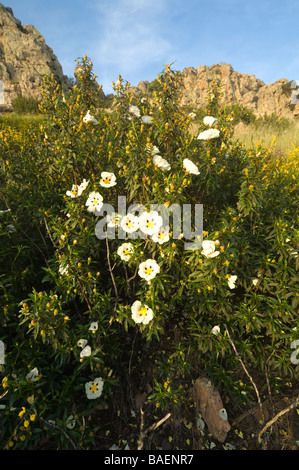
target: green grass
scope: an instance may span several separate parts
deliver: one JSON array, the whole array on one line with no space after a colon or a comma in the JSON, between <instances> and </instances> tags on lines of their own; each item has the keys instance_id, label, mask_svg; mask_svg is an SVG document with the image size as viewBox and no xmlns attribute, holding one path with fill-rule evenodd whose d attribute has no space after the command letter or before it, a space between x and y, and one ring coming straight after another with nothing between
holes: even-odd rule
<instances>
[{"instance_id":1,"label":"green grass","mask_svg":"<svg viewBox=\"0 0 299 470\"><path fill-rule=\"evenodd\" d=\"M36 127L40 125L45 120L45 116L37 114L19 114L15 112L11 112L13 113L0 114L0 128L10 127L15 128L21 130L30 127Z\"/></svg>"}]
</instances>

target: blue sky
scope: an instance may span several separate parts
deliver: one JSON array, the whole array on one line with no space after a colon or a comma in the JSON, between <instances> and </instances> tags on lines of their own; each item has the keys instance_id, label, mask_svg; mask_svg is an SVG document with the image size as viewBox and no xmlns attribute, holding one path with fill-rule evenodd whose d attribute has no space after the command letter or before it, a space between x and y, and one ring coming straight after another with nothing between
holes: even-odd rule
<instances>
[{"instance_id":1,"label":"blue sky","mask_svg":"<svg viewBox=\"0 0 299 470\"><path fill-rule=\"evenodd\" d=\"M242 73L253 74L267 84L283 78L291 80L299 80L299 4L298 0L180 0L50 0L1 0L2 5L12 8L15 16L24 24L33 24L43 36L58 58L66 75L73 76L75 60L85 54L92 60L98 80L106 94L112 92L112 82L117 80L119 74L133 86L144 80L152 81L163 69L165 64L173 63L173 69L182 70L186 67L197 67L201 65L211 65L222 62L231 64L234 70Z\"/></svg>"}]
</instances>

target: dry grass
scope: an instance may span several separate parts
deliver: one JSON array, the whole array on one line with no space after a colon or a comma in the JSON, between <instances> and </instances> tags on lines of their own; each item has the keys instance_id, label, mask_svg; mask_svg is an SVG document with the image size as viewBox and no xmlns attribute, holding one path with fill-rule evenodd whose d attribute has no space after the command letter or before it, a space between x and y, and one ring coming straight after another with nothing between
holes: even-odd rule
<instances>
[{"instance_id":1,"label":"dry grass","mask_svg":"<svg viewBox=\"0 0 299 470\"><path fill-rule=\"evenodd\" d=\"M266 148L273 148L280 153L285 154L293 151L294 147L299 147L299 121L289 121L289 125L272 125L268 123L256 125L254 124L246 125L242 122L236 125L234 130L233 139L238 141L243 144L248 148L255 148L260 144ZM198 136L200 125L199 119L190 123L190 130L193 135Z\"/></svg>"},{"instance_id":2,"label":"dry grass","mask_svg":"<svg viewBox=\"0 0 299 470\"><path fill-rule=\"evenodd\" d=\"M274 143L276 149L283 152L291 151L294 146L299 147L299 122L293 121L287 129L276 129L270 126L261 126L257 127L253 125L245 126L242 122L235 127L234 138L241 142L247 147L255 147L261 142L265 147L269 147Z\"/></svg>"}]
</instances>

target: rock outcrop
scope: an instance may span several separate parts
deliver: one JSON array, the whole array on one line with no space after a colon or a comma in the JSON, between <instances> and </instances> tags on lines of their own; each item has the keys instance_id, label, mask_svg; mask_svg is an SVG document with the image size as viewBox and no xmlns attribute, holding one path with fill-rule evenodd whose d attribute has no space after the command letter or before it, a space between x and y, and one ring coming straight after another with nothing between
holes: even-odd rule
<instances>
[{"instance_id":1,"label":"rock outcrop","mask_svg":"<svg viewBox=\"0 0 299 470\"><path fill-rule=\"evenodd\" d=\"M23 26L21 21L15 18L12 9L4 6L0 3L0 92L0 107L10 110L12 101L19 95L28 96L38 99L41 99L41 91L42 77L46 74L54 74L56 80L60 83L67 89L71 86L69 79L63 73L62 67L53 51L46 43L44 38L33 25Z\"/></svg>"},{"instance_id":2,"label":"rock outcrop","mask_svg":"<svg viewBox=\"0 0 299 470\"><path fill-rule=\"evenodd\" d=\"M283 78L271 84L266 85L263 81L256 78L253 74L249 75L240 73L234 70L230 64L218 64L211 66L200 66L197 68L190 67L183 69L181 89L182 97L181 105L197 108L207 106L208 92L213 80L219 80L222 84L223 101L228 105L238 103L253 111L257 118L266 114L270 115L274 113L281 117L293 118L299 115L299 100L296 95L296 90L288 79ZM143 92L149 86L148 82L141 82L136 89Z\"/></svg>"},{"instance_id":3,"label":"rock outcrop","mask_svg":"<svg viewBox=\"0 0 299 470\"><path fill-rule=\"evenodd\" d=\"M67 76L63 74L62 68L54 52L46 43L44 38L33 25L22 25L20 20L15 18L12 9L0 4L0 110L11 109L11 103L18 95L29 96L37 99L41 99L41 91L42 77L46 74L54 74L55 78L66 89L70 88L71 84ZM197 108L207 106L208 91L213 80L221 80L223 96L222 101L228 104L238 103L253 111L257 117L274 113L278 116L290 118L299 117L299 89L298 95L295 87L285 78L267 85L253 75L243 74L236 71L228 64L218 64L210 66L203 65L196 68L190 67L183 69L181 89L182 97L181 105ZM131 87L131 93L141 92L145 94L151 84L147 81L141 81L137 87Z\"/></svg>"}]
</instances>

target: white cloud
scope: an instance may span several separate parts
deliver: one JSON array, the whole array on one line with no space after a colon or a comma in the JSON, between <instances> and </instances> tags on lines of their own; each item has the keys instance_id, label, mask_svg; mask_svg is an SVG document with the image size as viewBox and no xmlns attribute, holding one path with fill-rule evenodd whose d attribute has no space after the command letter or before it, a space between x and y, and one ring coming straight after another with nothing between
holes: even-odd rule
<instances>
[{"instance_id":1,"label":"white cloud","mask_svg":"<svg viewBox=\"0 0 299 470\"><path fill-rule=\"evenodd\" d=\"M160 72L164 65L171 61L172 45L167 36L167 10L170 6L169 0L125 0L112 1L106 0L97 3L94 8L98 15L98 23L99 27L97 40L93 43L93 57L99 68L100 81L104 84L104 89L117 79L120 73L125 80L130 81L130 77L135 76L137 71L141 71L151 66L158 66Z\"/></svg>"}]
</instances>

